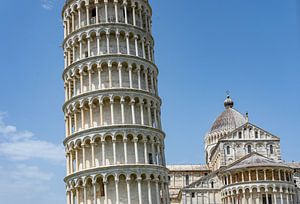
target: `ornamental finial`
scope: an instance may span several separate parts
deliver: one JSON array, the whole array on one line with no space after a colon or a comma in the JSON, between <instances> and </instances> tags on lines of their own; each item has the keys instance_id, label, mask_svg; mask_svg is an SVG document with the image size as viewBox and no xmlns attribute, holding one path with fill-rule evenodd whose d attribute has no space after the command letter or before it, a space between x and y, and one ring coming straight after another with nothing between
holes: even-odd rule
<instances>
[{"instance_id":1,"label":"ornamental finial","mask_svg":"<svg viewBox=\"0 0 300 204\"><path fill-rule=\"evenodd\" d=\"M224 105L226 109L233 108L234 104L234 103L230 96L230 92L229 91L225 92L227 93L227 97L224 102Z\"/></svg>"}]
</instances>

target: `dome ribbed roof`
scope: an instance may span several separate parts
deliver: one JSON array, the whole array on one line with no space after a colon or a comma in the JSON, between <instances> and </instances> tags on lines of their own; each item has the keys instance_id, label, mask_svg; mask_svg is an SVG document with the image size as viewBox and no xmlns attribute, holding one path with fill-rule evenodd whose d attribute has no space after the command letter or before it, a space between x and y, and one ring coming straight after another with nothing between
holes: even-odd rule
<instances>
[{"instance_id":1,"label":"dome ribbed roof","mask_svg":"<svg viewBox=\"0 0 300 204\"><path fill-rule=\"evenodd\" d=\"M230 97L228 95L224 103L225 109L225 111L221 113L221 115L216 119L211 128L210 133L212 133L220 131L231 131L247 123L247 120L243 115L233 108L234 103Z\"/></svg>"}]
</instances>

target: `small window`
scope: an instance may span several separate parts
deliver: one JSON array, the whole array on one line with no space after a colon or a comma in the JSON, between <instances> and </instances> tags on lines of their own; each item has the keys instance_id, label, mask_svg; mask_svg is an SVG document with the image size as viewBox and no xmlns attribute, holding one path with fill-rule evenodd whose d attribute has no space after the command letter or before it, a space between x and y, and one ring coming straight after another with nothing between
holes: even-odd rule
<instances>
[{"instance_id":1,"label":"small window","mask_svg":"<svg viewBox=\"0 0 300 204\"><path fill-rule=\"evenodd\" d=\"M211 182L211 187L213 190L214 186L214 182Z\"/></svg>"},{"instance_id":2,"label":"small window","mask_svg":"<svg viewBox=\"0 0 300 204\"><path fill-rule=\"evenodd\" d=\"M125 20L125 6L124 6L123 10L122 14L123 12L123 17Z\"/></svg>"},{"instance_id":3,"label":"small window","mask_svg":"<svg viewBox=\"0 0 300 204\"><path fill-rule=\"evenodd\" d=\"M255 136L256 140L258 137L258 133L259 132L255 131Z\"/></svg>"},{"instance_id":4,"label":"small window","mask_svg":"<svg viewBox=\"0 0 300 204\"><path fill-rule=\"evenodd\" d=\"M169 177L168 175L168 181L172 180L171 179L170 175Z\"/></svg>"},{"instance_id":5,"label":"small window","mask_svg":"<svg viewBox=\"0 0 300 204\"><path fill-rule=\"evenodd\" d=\"M230 146L227 146L227 153L229 156L230 152Z\"/></svg>"},{"instance_id":6,"label":"small window","mask_svg":"<svg viewBox=\"0 0 300 204\"><path fill-rule=\"evenodd\" d=\"M95 17L96 17L96 8L93 8L92 11L92 18Z\"/></svg>"},{"instance_id":7,"label":"small window","mask_svg":"<svg viewBox=\"0 0 300 204\"><path fill-rule=\"evenodd\" d=\"M192 193L192 198L196 197L195 196L195 193L193 191Z\"/></svg>"},{"instance_id":8,"label":"small window","mask_svg":"<svg viewBox=\"0 0 300 204\"><path fill-rule=\"evenodd\" d=\"M270 145L270 154L273 154L274 153L273 146L274 145Z\"/></svg>"},{"instance_id":9,"label":"small window","mask_svg":"<svg viewBox=\"0 0 300 204\"><path fill-rule=\"evenodd\" d=\"M252 152L251 145L248 145L247 148L248 153L251 153Z\"/></svg>"},{"instance_id":10,"label":"small window","mask_svg":"<svg viewBox=\"0 0 300 204\"><path fill-rule=\"evenodd\" d=\"M186 175L186 185L189 185L189 175Z\"/></svg>"},{"instance_id":11,"label":"small window","mask_svg":"<svg viewBox=\"0 0 300 204\"><path fill-rule=\"evenodd\" d=\"M100 193L101 197L104 197L105 196L105 192L104 183L101 183L100 188Z\"/></svg>"},{"instance_id":12,"label":"small window","mask_svg":"<svg viewBox=\"0 0 300 204\"><path fill-rule=\"evenodd\" d=\"M153 160L152 153L149 153L149 164L153 164Z\"/></svg>"},{"instance_id":13,"label":"small window","mask_svg":"<svg viewBox=\"0 0 300 204\"><path fill-rule=\"evenodd\" d=\"M239 132L239 139L243 138L242 137L242 132Z\"/></svg>"}]
</instances>

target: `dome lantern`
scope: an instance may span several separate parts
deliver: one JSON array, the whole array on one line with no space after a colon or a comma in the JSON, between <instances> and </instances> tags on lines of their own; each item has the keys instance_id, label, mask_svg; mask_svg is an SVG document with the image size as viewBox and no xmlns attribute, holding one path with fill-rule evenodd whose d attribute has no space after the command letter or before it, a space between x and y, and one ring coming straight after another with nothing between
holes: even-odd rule
<instances>
[{"instance_id":1,"label":"dome lantern","mask_svg":"<svg viewBox=\"0 0 300 204\"><path fill-rule=\"evenodd\" d=\"M233 108L234 104L233 100L231 99L230 95L227 95L227 97L224 102L224 106L226 109Z\"/></svg>"}]
</instances>

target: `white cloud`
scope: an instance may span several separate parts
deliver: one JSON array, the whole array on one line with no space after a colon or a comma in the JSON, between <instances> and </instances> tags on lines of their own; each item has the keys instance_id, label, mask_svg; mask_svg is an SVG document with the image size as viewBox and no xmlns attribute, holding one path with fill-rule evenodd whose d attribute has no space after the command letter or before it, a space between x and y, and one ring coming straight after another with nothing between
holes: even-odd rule
<instances>
[{"instance_id":1,"label":"white cloud","mask_svg":"<svg viewBox=\"0 0 300 204\"><path fill-rule=\"evenodd\" d=\"M53 178L53 174L44 172L38 167L36 166L31 166L23 164L22 164L11 167L0 167L0 177L1 181L0 190L1 194L5 195L9 195L13 192L18 192L25 195L26 191L29 196L33 194L31 193L38 192L47 191L48 189L46 184L44 183L49 181Z\"/></svg>"},{"instance_id":2,"label":"white cloud","mask_svg":"<svg viewBox=\"0 0 300 204\"><path fill-rule=\"evenodd\" d=\"M53 176L53 174L51 173L46 173L40 170L39 167L34 166L30 166L23 164L19 164L21 165L17 165L15 169L11 171L10 175L12 179L13 179L16 181L20 181L30 179L32 179L44 181L49 181Z\"/></svg>"},{"instance_id":3,"label":"white cloud","mask_svg":"<svg viewBox=\"0 0 300 204\"><path fill-rule=\"evenodd\" d=\"M58 144L54 144L50 142L35 139L33 133L29 131L18 131L16 127L11 125L6 125L3 120L4 115L0 113L0 155L10 160L21 160L23 161L33 159L39 159L55 163L63 163L64 159L64 150L62 145Z\"/></svg>"},{"instance_id":4,"label":"white cloud","mask_svg":"<svg viewBox=\"0 0 300 204\"><path fill-rule=\"evenodd\" d=\"M52 10L54 6L54 0L41 0L41 4L42 8L46 9L47 10Z\"/></svg>"},{"instance_id":5,"label":"white cloud","mask_svg":"<svg viewBox=\"0 0 300 204\"><path fill-rule=\"evenodd\" d=\"M38 140L31 131L20 131L15 125L6 124L4 121L6 114L0 112L0 194L1 201L5 203L17 204L18 203L30 203L34 204L41 203L47 204L64 202L64 194L57 196L59 193L57 190L57 184L60 180L54 172L58 168L63 170L64 158L64 150L62 145L49 142L48 141ZM63 193L63 185L61 182L62 191ZM46 162L47 166L43 166Z\"/></svg>"},{"instance_id":6,"label":"white cloud","mask_svg":"<svg viewBox=\"0 0 300 204\"><path fill-rule=\"evenodd\" d=\"M15 141L23 139L29 139L33 137L34 135L32 132L28 131L18 131L16 127L11 125L6 125L3 120L6 115L5 113L0 112L0 140L2 136L2 138L11 140Z\"/></svg>"},{"instance_id":7,"label":"white cloud","mask_svg":"<svg viewBox=\"0 0 300 204\"><path fill-rule=\"evenodd\" d=\"M10 159L15 160L20 160L39 159L59 163L64 161L64 156L63 158L64 152L63 147L60 145L56 145L45 141L33 140L26 140L22 141L10 142L0 143L0 155L6 156Z\"/></svg>"}]
</instances>

